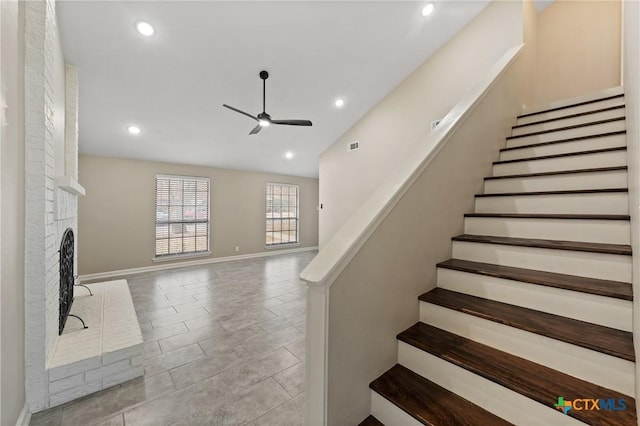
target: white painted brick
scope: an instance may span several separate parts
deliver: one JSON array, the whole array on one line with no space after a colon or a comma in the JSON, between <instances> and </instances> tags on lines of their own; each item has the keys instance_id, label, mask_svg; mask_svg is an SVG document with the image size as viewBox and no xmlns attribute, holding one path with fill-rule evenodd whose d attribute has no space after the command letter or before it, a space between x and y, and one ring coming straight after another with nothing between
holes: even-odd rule
<instances>
[{"instance_id":1,"label":"white painted brick","mask_svg":"<svg viewBox=\"0 0 640 426\"><path fill-rule=\"evenodd\" d=\"M131 368L128 370L118 374L103 378L103 389L120 384L139 377L142 377L144 373L144 367L140 366L140 367Z\"/></svg>"},{"instance_id":2,"label":"white painted brick","mask_svg":"<svg viewBox=\"0 0 640 426\"><path fill-rule=\"evenodd\" d=\"M129 359L133 357L137 356L143 353L143 345L139 344L131 347L127 347L122 349L107 353L103 354L102 361L104 365L110 364L124 359Z\"/></svg>"},{"instance_id":3,"label":"white painted brick","mask_svg":"<svg viewBox=\"0 0 640 426\"><path fill-rule=\"evenodd\" d=\"M49 380L53 381L68 377L84 371L99 368L101 365L101 360L99 356L97 356L92 358L70 364L62 365L58 367L53 368L49 370Z\"/></svg>"},{"instance_id":4,"label":"white painted brick","mask_svg":"<svg viewBox=\"0 0 640 426\"><path fill-rule=\"evenodd\" d=\"M134 367L138 367L143 366L144 360L144 355L138 355L136 356L131 358L131 366Z\"/></svg>"},{"instance_id":5,"label":"white painted brick","mask_svg":"<svg viewBox=\"0 0 640 426\"><path fill-rule=\"evenodd\" d=\"M130 363L129 359L125 359L111 364L106 365L94 370L87 371L85 374L85 379L88 383L96 380L100 380L106 377L125 372L130 369Z\"/></svg>"},{"instance_id":6,"label":"white painted brick","mask_svg":"<svg viewBox=\"0 0 640 426\"><path fill-rule=\"evenodd\" d=\"M50 395L49 400L49 407L54 407L90 394L96 392L102 388L102 381L98 381L96 382L86 383L83 385L54 395Z\"/></svg>"},{"instance_id":7,"label":"white painted brick","mask_svg":"<svg viewBox=\"0 0 640 426\"><path fill-rule=\"evenodd\" d=\"M80 386L84 384L84 374L81 372L77 374L57 381L50 382L49 387L49 393L54 394L70 389L70 388Z\"/></svg>"}]
</instances>

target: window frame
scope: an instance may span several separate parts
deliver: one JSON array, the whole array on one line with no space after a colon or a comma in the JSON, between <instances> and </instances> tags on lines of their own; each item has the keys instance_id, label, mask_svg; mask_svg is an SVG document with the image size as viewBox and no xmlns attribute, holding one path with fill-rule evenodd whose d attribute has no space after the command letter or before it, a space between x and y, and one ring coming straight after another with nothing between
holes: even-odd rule
<instances>
[{"instance_id":1,"label":"window frame","mask_svg":"<svg viewBox=\"0 0 640 426\"><path fill-rule=\"evenodd\" d=\"M154 256L152 260L156 262L168 261L182 258L199 257L211 255L211 178L204 176L192 176L165 174L157 173L155 176L155 200L154 204L155 208L154 231ZM202 219L196 219L197 215L197 209L194 210L194 220L184 220L184 206L185 208L184 190L180 205L183 209L182 220L171 222L170 209L168 213L167 221L158 221L158 183L159 179L176 180L182 180L183 189L185 181L193 181L197 186L200 181L206 181L207 187L207 216L206 220ZM170 246L171 224L178 224L182 226L186 224L192 224L196 225L205 223L207 227L206 234L206 249L184 252L184 232L181 238L182 240L182 251L178 253L170 253ZM157 227L160 224L167 224L169 227L167 238L158 238ZM158 248L157 244L159 240L167 240L167 254L158 254ZM171 202L169 199L167 207L171 207ZM194 207L197 207L197 198L195 202ZM197 231L193 238L197 238ZM197 249L197 242L194 248ZM195 192L197 197L197 188Z\"/></svg>"},{"instance_id":2,"label":"window frame","mask_svg":"<svg viewBox=\"0 0 640 426\"><path fill-rule=\"evenodd\" d=\"M265 222L265 249L271 249L285 247L298 246L300 243L300 185L291 183L271 182L266 182L265 187L265 216L264 214ZM273 234L275 233L273 225L271 231L268 230L268 222L280 219L280 220L284 219L282 217L278 218L271 218L267 217L269 208L269 202L268 197L270 184L271 186L288 187L286 188L295 187L296 189L296 202L295 206L296 210L295 217L287 217L288 220L294 219L296 224L295 235L295 241L268 243L268 237L269 233ZM290 202L287 207L291 207Z\"/></svg>"}]
</instances>

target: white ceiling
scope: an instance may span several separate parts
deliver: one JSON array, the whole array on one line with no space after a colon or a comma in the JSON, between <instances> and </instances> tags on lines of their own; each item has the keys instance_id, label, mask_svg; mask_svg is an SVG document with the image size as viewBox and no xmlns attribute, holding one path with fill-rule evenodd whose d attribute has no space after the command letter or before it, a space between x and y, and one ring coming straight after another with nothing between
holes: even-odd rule
<instances>
[{"instance_id":1,"label":"white ceiling","mask_svg":"<svg viewBox=\"0 0 640 426\"><path fill-rule=\"evenodd\" d=\"M419 14L425 2L389 1L286 1L282 2L206 1L196 2L174 1L57 1L57 12L65 60L78 66L80 82L80 153L221 167L305 176L317 176L319 154L337 139L371 108L487 5L485 0L437 2L434 14L425 18ZM255 115L261 111L261 81L257 75L264 68L271 74L267 84L267 111L275 119L311 119L314 127L272 126L253 136L247 135L256 122L222 107L226 103ZM156 34L148 39L134 30L135 21L146 20L156 28ZM131 136L126 130L133 123L142 129L141 135ZM332 106L336 97L343 97L346 102L342 110ZM289 161L284 156L285 151L292 151L295 157Z\"/></svg>"}]
</instances>

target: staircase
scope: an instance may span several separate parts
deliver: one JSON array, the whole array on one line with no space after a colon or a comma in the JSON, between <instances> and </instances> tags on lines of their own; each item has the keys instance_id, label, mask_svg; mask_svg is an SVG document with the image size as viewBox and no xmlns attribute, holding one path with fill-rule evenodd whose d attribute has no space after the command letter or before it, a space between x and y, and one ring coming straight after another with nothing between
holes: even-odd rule
<instances>
[{"instance_id":1,"label":"staircase","mask_svg":"<svg viewBox=\"0 0 640 426\"><path fill-rule=\"evenodd\" d=\"M485 178L485 192L475 196L475 213L465 215L464 234L452 238L452 258L437 265L437 287L420 296L420 321L398 335L398 364L370 383L372 412L362 425L490 425L511 424L534 425L637 425L634 396L635 357L632 339L632 308L630 226L628 210L624 96L621 89L614 89L522 114L493 167L493 176Z\"/></svg>"}]
</instances>

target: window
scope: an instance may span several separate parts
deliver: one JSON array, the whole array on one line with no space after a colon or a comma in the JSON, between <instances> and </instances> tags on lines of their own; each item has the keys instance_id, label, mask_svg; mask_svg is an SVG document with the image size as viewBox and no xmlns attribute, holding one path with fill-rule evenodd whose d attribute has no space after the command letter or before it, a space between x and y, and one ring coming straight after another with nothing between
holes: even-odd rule
<instances>
[{"instance_id":1,"label":"window","mask_svg":"<svg viewBox=\"0 0 640 426\"><path fill-rule=\"evenodd\" d=\"M159 257L195 253L209 252L209 178L165 175L156 175L156 210L155 214L156 232L155 256Z\"/></svg>"},{"instance_id":2,"label":"window","mask_svg":"<svg viewBox=\"0 0 640 426\"><path fill-rule=\"evenodd\" d=\"M266 245L270 246L284 244L298 243L298 221L299 189L298 185L271 183L267 183L266 188Z\"/></svg>"}]
</instances>

